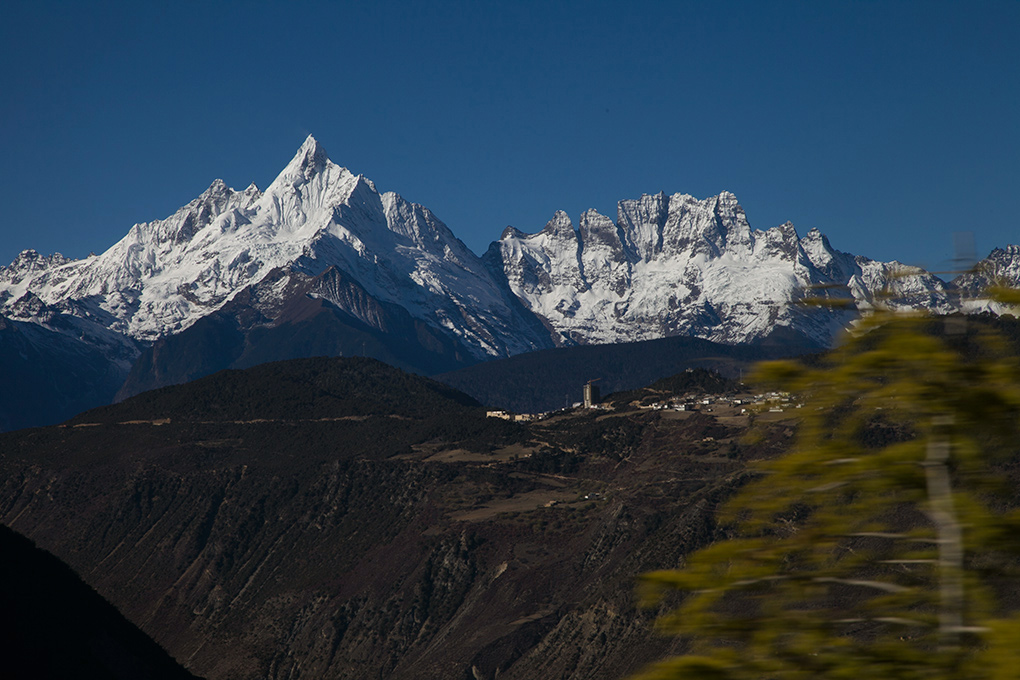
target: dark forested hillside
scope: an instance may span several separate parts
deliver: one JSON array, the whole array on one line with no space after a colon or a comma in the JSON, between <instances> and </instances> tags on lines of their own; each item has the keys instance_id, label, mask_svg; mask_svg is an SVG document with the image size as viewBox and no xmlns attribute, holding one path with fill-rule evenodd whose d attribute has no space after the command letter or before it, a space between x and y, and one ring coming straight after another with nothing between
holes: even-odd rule
<instances>
[{"instance_id":1,"label":"dark forested hillside","mask_svg":"<svg viewBox=\"0 0 1020 680\"><path fill-rule=\"evenodd\" d=\"M72 419L72 424L87 422L110 422L111 418L122 420L158 419L172 414L174 418L192 421L229 421L259 419L316 419L376 415L397 415L409 417L421 417L477 407L478 403L466 395L435 381L409 374L376 360L362 357L340 358L319 357L263 364L244 370L226 370L194 381L185 388L169 387L146 392L117 405L94 409Z\"/></svg>"}]
</instances>

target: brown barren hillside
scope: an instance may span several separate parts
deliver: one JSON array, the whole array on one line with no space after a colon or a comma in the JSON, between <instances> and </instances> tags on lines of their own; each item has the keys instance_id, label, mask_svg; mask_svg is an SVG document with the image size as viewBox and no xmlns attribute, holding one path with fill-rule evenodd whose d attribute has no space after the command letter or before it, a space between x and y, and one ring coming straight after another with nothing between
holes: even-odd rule
<instances>
[{"instance_id":1,"label":"brown barren hillside","mask_svg":"<svg viewBox=\"0 0 1020 680\"><path fill-rule=\"evenodd\" d=\"M0 438L0 519L58 556L194 673L209 678L620 678L672 650L675 642L651 633L655 612L636 609L633 580L644 571L675 566L714 536L712 509L746 479L745 460L773 455L792 435L791 412L769 414L765 437L753 446L743 443L747 420L738 407L717 402L692 412L638 407L672 395L662 391L643 393L611 410L571 411L523 424L492 418L450 389L370 361L334 359L291 362L213 376L195 383L141 395L120 405L85 414L62 426L10 433ZM227 403L212 402L228 388L235 397Z\"/></svg>"}]
</instances>

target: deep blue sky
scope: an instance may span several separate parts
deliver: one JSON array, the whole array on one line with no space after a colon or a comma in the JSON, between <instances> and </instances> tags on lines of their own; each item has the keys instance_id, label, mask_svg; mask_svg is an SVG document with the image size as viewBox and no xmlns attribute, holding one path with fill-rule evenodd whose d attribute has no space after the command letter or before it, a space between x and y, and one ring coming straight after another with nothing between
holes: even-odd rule
<instances>
[{"instance_id":1,"label":"deep blue sky","mask_svg":"<svg viewBox=\"0 0 1020 680\"><path fill-rule=\"evenodd\" d=\"M939 268L947 266L956 232L973 231L978 254L1020 239L1020 2L483 2L246 3L166 2L61 3L7 0L0 25L0 264L27 248L79 257L107 249L136 222L166 217L219 177L239 190L252 181L265 188L312 132L336 162L430 208L478 254L509 224L533 233L561 208L574 218L591 206L615 218L615 201L661 191L706 197L725 189L736 193L753 227L765 229L791 219L801 234L818 226L840 250Z\"/></svg>"}]
</instances>

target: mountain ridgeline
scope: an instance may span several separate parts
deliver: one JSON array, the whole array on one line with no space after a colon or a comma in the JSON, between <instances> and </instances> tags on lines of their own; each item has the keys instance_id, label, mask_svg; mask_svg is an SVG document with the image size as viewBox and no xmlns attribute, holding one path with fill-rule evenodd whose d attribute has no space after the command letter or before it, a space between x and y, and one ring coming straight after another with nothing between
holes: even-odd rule
<instances>
[{"instance_id":1,"label":"mountain ridgeline","mask_svg":"<svg viewBox=\"0 0 1020 680\"><path fill-rule=\"evenodd\" d=\"M481 258L473 253L430 211L332 162L319 142L310 137L264 192L254 185L238 192L219 180L168 218L135 225L105 253L78 260L26 251L0 270L0 361L7 389L0 403L0 427L8 429L59 421L84 408L232 368L243 368L269 361L315 356L368 356L425 376L453 372L478 363L547 349L687 337L728 345L782 344L798 348L823 349L880 296L890 305L943 312L1002 311L972 295L991 279L1020 282L1020 250L1014 246L995 250L979 272L948 283L920 270L837 251L817 229L800 237L790 222L767 230L753 229L735 196L727 192L704 199L661 193L619 202L615 219L587 210L576 224L558 211L544 228L530 235L509 226ZM797 302L816 294L836 298L840 306L806 306Z\"/></svg>"}]
</instances>

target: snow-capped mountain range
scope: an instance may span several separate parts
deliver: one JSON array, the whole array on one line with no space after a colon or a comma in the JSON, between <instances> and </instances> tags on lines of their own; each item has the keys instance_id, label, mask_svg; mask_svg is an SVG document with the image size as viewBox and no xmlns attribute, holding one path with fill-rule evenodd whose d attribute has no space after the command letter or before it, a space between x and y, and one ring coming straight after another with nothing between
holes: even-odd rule
<instances>
[{"instance_id":1,"label":"snow-capped mountain range","mask_svg":"<svg viewBox=\"0 0 1020 680\"><path fill-rule=\"evenodd\" d=\"M369 180L333 163L311 136L264 193L254 185L237 192L217 179L203 194L166 219L136 225L105 253L78 260L26 251L0 270L0 314L10 322L30 324L100 350L124 372L145 349L229 309L238 333L281 323L278 316L288 294L321 300L359 332L387 333L397 317L417 335L422 352L441 352L463 363L567 344L611 343L684 334L731 344L780 338L814 346L827 346L880 291L894 290L897 304L947 312L960 308L958 288L924 272L902 276L910 268L840 252L816 229L800 237L790 222L764 231L752 230L735 196L727 192L701 200L685 194L657 194L620 202L615 220L591 210L582 214L576 227L561 211L540 231L529 235L509 226L480 259L430 211L391 192L379 193ZM994 251L989 262L995 273L1020 281L1020 248ZM854 303L840 310L790 304L819 290Z\"/></svg>"}]
</instances>

